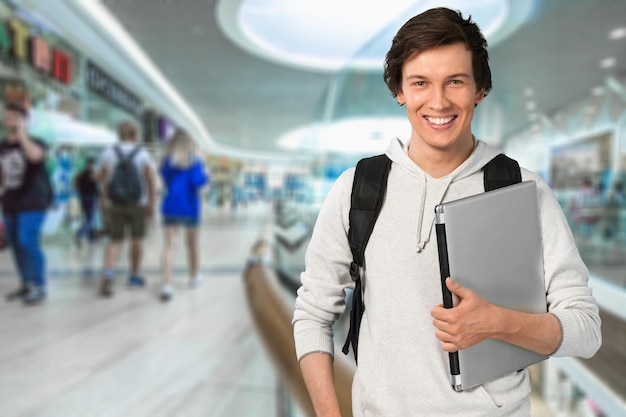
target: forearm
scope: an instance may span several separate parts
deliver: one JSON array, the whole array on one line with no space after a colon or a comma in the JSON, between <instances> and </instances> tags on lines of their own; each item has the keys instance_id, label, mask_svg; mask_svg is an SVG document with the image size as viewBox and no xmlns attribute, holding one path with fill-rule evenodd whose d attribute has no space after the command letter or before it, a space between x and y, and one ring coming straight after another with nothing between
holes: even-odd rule
<instances>
[{"instance_id":1,"label":"forearm","mask_svg":"<svg viewBox=\"0 0 626 417\"><path fill-rule=\"evenodd\" d=\"M317 417L341 417L338 401L335 389L333 362L331 355L324 353L312 353L303 357L300 361L300 365L304 381L306 386Z\"/></svg>"},{"instance_id":2,"label":"forearm","mask_svg":"<svg viewBox=\"0 0 626 417\"><path fill-rule=\"evenodd\" d=\"M101 169L96 175L96 181L99 183L100 187L99 186L101 197L103 200L107 200L108 198L107 181L108 173L108 169L103 165Z\"/></svg>"},{"instance_id":3,"label":"forearm","mask_svg":"<svg viewBox=\"0 0 626 417\"><path fill-rule=\"evenodd\" d=\"M544 355L549 355L555 352L562 340L562 331L561 326L557 317L550 313L534 314L499 308L498 316L500 320L496 320L498 327L494 336L496 338Z\"/></svg>"}]
</instances>

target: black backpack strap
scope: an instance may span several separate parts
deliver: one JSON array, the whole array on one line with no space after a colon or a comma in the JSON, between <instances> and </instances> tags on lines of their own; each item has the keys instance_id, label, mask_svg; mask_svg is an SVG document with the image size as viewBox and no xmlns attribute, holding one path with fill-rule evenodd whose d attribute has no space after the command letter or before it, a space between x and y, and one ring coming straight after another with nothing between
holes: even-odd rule
<instances>
[{"instance_id":1,"label":"black backpack strap","mask_svg":"<svg viewBox=\"0 0 626 417\"><path fill-rule=\"evenodd\" d=\"M124 159L124 155L119 146L114 146L113 148L116 155L118 159L118 161L120 161Z\"/></svg>"},{"instance_id":2,"label":"black backpack strap","mask_svg":"<svg viewBox=\"0 0 626 417\"><path fill-rule=\"evenodd\" d=\"M128 162L132 161L134 157L138 154L141 149L141 145L136 145L129 154L125 155L124 154L121 150L120 146L115 146L113 147L116 154L118 158L118 161L123 161Z\"/></svg>"},{"instance_id":3,"label":"black backpack strap","mask_svg":"<svg viewBox=\"0 0 626 417\"><path fill-rule=\"evenodd\" d=\"M352 344L355 360L357 359L357 349L361 318L363 313L362 289L361 284L360 269L364 264L364 255L365 249L383 203L387 184L387 179L391 166L391 160L384 154L360 160L357 164L355 172L352 190L348 237L353 258L350 268L350 274L355 283L350 316L350 326L347 338L342 350L344 354L348 354L350 344Z\"/></svg>"},{"instance_id":4,"label":"black backpack strap","mask_svg":"<svg viewBox=\"0 0 626 417\"><path fill-rule=\"evenodd\" d=\"M503 154L499 154L484 166L484 178L483 178L485 192L490 191L517 183L522 181L520 168L518 162L510 158Z\"/></svg>"}]
</instances>

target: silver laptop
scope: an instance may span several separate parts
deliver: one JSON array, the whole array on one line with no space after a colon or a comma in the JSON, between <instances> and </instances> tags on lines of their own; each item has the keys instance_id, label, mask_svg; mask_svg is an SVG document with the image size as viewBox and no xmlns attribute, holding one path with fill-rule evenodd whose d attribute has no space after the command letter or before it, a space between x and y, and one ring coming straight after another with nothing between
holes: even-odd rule
<instances>
[{"instance_id":1,"label":"silver laptop","mask_svg":"<svg viewBox=\"0 0 626 417\"><path fill-rule=\"evenodd\" d=\"M458 303L443 282L448 275L462 285L473 290L491 303L508 308L531 313L543 313L547 312L536 185L535 181L525 181L517 184L454 201L441 204L436 207L436 227L444 302L444 306L449 308ZM548 357L499 340L488 339L469 348L450 354L451 382L455 391L463 391L493 379L520 370Z\"/></svg>"}]
</instances>

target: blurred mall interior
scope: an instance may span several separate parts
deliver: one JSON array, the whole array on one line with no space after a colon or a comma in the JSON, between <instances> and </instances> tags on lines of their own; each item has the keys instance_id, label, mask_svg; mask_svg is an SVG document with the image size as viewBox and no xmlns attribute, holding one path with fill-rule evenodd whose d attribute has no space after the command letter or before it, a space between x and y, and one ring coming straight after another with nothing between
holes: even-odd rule
<instances>
[{"instance_id":1,"label":"blurred mall interior","mask_svg":"<svg viewBox=\"0 0 626 417\"><path fill-rule=\"evenodd\" d=\"M383 152L394 136L406 142L411 132L403 110L390 95L382 79L382 62L397 29L410 17L433 6L449 6L473 17L488 38L494 89L477 109L472 128L475 136L500 148L523 166L539 173L553 190L566 215L581 254L590 271L590 283L602 313L603 346L592 359L553 358L532 367L533 417L626 417L626 71L626 0L388 0L384 1L331 0L0 0L0 85L4 101L27 93L30 98L29 132L49 145L47 163L56 196L44 223L43 244L48 260L49 297L43 305L28 309L18 303L0 302L0 415L8 417L136 416L313 416L297 372L290 321L307 243L319 208L334 179L361 158ZM194 290L186 288L185 254L181 247L174 266L176 294L169 304L158 301L162 236L159 218L150 220L143 269L150 285L144 290L118 289L114 298L105 301L96 295L107 236L78 248L73 239L81 217L72 180L90 157L98 158L103 149L117 141L116 125L129 119L140 128L142 141L157 161L175 128L187 129L203 152L211 183L203 192L203 213L200 235L202 286ZM0 250L0 293L10 292L18 281L9 249ZM354 361L341 355L336 363L350 379ZM343 344L345 317L337 325L337 344ZM118 269L124 274L128 263L123 255ZM349 397L349 382L337 388Z\"/></svg>"}]
</instances>

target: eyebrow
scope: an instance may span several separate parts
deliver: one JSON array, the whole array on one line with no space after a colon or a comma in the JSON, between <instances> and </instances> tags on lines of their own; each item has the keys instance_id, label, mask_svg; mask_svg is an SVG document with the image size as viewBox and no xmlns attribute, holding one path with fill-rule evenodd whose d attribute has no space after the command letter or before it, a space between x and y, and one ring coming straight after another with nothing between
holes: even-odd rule
<instances>
[{"instance_id":1,"label":"eyebrow","mask_svg":"<svg viewBox=\"0 0 626 417\"><path fill-rule=\"evenodd\" d=\"M455 73L457 74L452 74L446 77L446 79L465 78L471 78L471 75L467 73ZM413 79L420 79L425 80L429 78L427 77L422 75L416 74L414 75L409 75L405 78L408 80Z\"/></svg>"}]
</instances>

